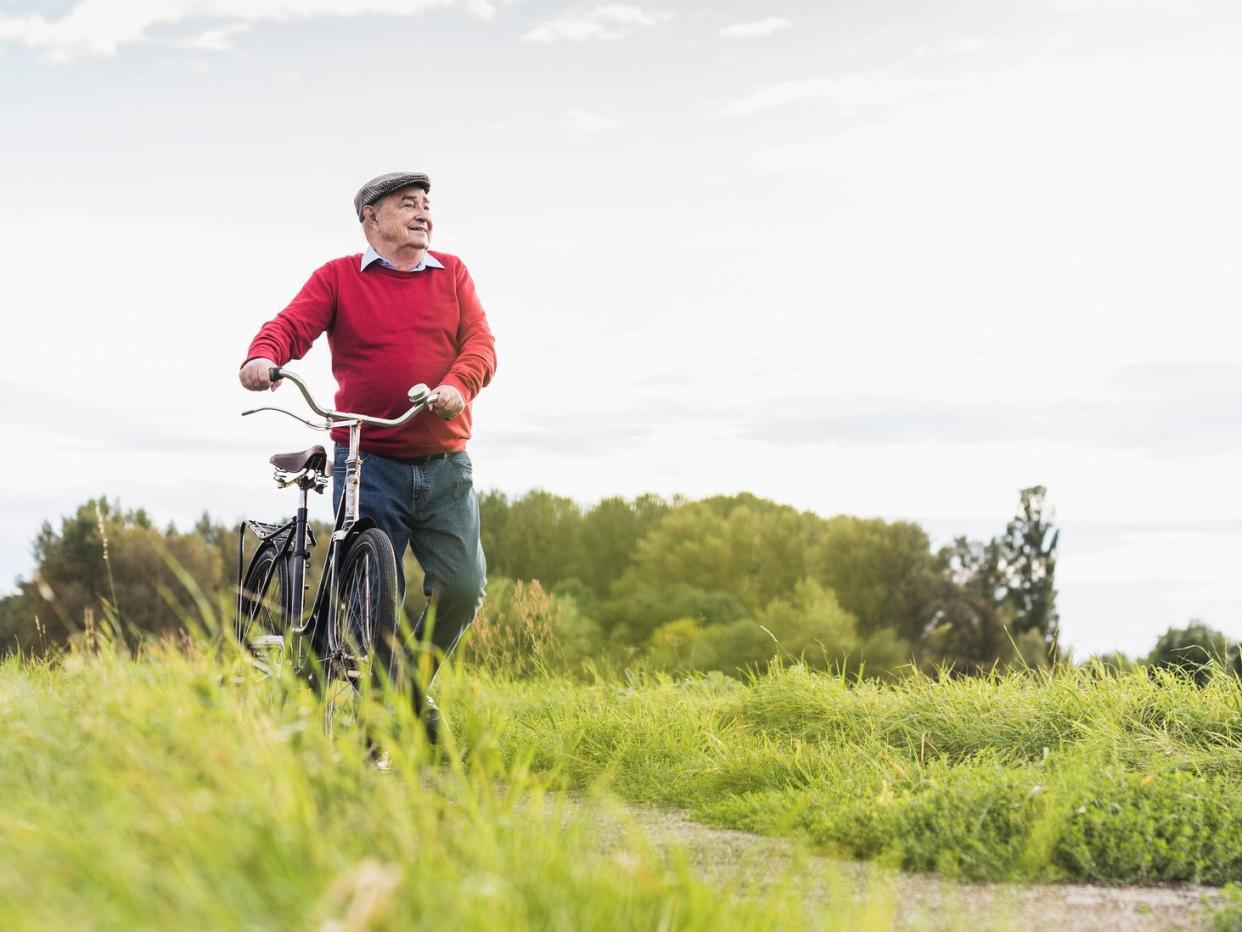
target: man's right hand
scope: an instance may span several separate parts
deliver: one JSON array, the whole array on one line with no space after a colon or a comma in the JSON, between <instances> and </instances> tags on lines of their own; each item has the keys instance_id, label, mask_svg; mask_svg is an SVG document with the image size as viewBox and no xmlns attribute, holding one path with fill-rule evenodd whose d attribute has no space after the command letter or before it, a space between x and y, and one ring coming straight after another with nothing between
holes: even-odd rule
<instances>
[{"instance_id":1,"label":"man's right hand","mask_svg":"<svg viewBox=\"0 0 1242 932\"><path fill-rule=\"evenodd\" d=\"M252 391L261 391L267 389L276 390L280 385L282 381L272 382L269 376L270 369L275 368L276 364L271 360L264 358L256 358L246 363L239 372L239 376L242 386Z\"/></svg>"}]
</instances>

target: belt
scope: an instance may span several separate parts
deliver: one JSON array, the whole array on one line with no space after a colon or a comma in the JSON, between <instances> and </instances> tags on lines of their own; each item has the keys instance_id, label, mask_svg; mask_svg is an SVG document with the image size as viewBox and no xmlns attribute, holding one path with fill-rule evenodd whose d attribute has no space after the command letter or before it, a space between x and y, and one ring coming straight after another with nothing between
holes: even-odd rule
<instances>
[{"instance_id":1,"label":"belt","mask_svg":"<svg viewBox=\"0 0 1242 932\"><path fill-rule=\"evenodd\" d=\"M453 455L452 451L426 455L414 457L384 457L399 463L409 466L421 465L432 461L444 459L448 459Z\"/></svg>"},{"instance_id":2,"label":"belt","mask_svg":"<svg viewBox=\"0 0 1242 932\"><path fill-rule=\"evenodd\" d=\"M378 456L383 459L387 459L400 464L410 466L421 465L435 460L448 459L455 455L455 450L413 457L399 457L381 454L367 453L366 456ZM348 450L347 446L337 443L336 450Z\"/></svg>"}]
</instances>

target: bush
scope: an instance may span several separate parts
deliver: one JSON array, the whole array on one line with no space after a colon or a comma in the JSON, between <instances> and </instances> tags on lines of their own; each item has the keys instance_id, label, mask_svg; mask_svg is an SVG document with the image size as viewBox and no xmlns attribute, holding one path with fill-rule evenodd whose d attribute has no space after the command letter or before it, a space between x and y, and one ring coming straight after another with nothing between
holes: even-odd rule
<instances>
[{"instance_id":1,"label":"bush","mask_svg":"<svg viewBox=\"0 0 1242 932\"><path fill-rule=\"evenodd\" d=\"M489 581L487 598L461 647L463 658L493 672L522 676L557 670L580 671L599 654L601 639L598 626L580 613L572 597L548 595L538 581L526 582L495 578Z\"/></svg>"},{"instance_id":2,"label":"bush","mask_svg":"<svg viewBox=\"0 0 1242 932\"><path fill-rule=\"evenodd\" d=\"M1213 666L1219 666L1237 675L1242 675L1242 665L1237 644L1231 644L1224 634L1197 621L1193 621L1185 628L1170 628L1159 639L1146 661L1150 666L1174 670L1192 678L1199 683L1204 683L1211 679Z\"/></svg>"}]
</instances>

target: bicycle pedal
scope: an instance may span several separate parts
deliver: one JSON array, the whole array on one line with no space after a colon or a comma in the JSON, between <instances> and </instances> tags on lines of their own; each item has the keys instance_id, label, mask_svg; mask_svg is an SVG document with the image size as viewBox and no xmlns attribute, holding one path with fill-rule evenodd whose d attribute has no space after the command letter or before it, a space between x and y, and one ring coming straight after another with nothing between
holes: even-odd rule
<instances>
[{"instance_id":1,"label":"bicycle pedal","mask_svg":"<svg viewBox=\"0 0 1242 932\"><path fill-rule=\"evenodd\" d=\"M346 677L352 680L356 680L360 678L361 674L358 670L354 669L346 670Z\"/></svg>"},{"instance_id":2,"label":"bicycle pedal","mask_svg":"<svg viewBox=\"0 0 1242 932\"><path fill-rule=\"evenodd\" d=\"M284 645L284 637L277 635L264 635L251 638L250 643L251 647L256 649L265 648L272 648L283 649Z\"/></svg>"}]
</instances>

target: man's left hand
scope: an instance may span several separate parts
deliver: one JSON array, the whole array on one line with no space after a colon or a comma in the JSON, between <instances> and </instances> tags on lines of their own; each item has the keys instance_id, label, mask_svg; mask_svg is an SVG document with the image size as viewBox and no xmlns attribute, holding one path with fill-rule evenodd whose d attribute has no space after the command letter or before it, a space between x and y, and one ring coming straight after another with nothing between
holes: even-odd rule
<instances>
[{"instance_id":1,"label":"man's left hand","mask_svg":"<svg viewBox=\"0 0 1242 932\"><path fill-rule=\"evenodd\" d=\"M438 397L432 408L435 413L446 420L450 420L462 412L465 407L465 402L460 392L453 386L445 384L439 386L434 390Z\"/></svg>"}]
</instances>

